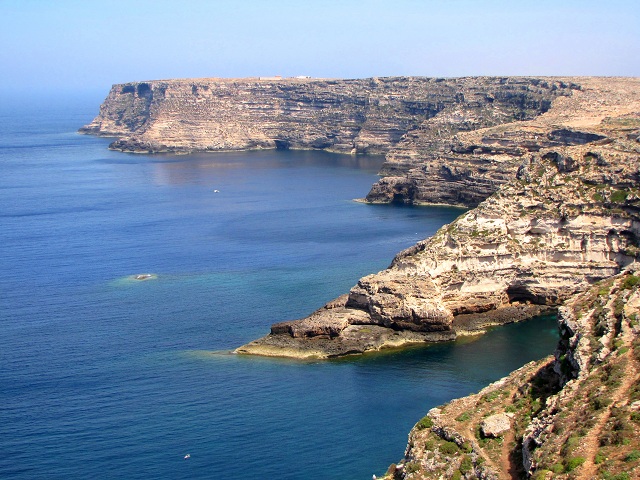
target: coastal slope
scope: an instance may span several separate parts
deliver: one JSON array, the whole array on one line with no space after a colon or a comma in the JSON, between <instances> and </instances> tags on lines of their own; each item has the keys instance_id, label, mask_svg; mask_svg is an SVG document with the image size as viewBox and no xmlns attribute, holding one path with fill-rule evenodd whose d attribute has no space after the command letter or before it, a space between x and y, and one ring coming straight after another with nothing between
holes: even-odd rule
<instances>
[{"instance_id":1,"label":"coastal slope","mask_svg":"<svg viewBox=\"0 0 640 480\"><path fill-rule=\"evenodd\" d=\"M530 363L474 394L433 409L411 429L404 458L389 468L385 479L510 479L515 478L552 479L634 479L640 476L640 277L635 267L593 286L570 300L559 309L560 340L554 356Z\"/></svg>"}]
</instances>

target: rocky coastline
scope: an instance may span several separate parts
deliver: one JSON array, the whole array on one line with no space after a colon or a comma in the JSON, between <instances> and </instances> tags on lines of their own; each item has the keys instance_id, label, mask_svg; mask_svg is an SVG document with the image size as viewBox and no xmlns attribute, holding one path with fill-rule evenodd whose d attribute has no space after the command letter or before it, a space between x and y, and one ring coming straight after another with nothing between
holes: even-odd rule
<instances>
[{"instance_id":1,"label":"rocky coastline","mask_svg":"<svg viewBox=\"0 0 640 480\"><path fill-rule=\"evenodd\" d=\"M400 77L356 80L225 80L213 79L142 82L114 86L95 120L80 132L119 137L110 148L137 153L211 151L267 148L311 148L347 153L385 153L382 176L363 201L372 203L447 204L473 208L432 236L399 253L386 270L364 277L347 293L302 319L274 323L269 334L237 349L236 353L301 358L328 358L482 333L488 326L522 320L550 311L558 311L561 339L554 356L527 365L479 392L430 411L411 431L404 459L387 470L387 479L602 478L624 480L640 476L640 269L640 78L489 78L433 79Z\"/></svg>"},{"instance_id":2,"label":"rocky coastline","mask_svg":"<svg viewBox=\"0 0 640 480\"><path fill-rule=\"evenodd\" d=\"M326 358L427 341L446 341L466 332L463 322L490 325L528 318L542 308L554 308L597 281L610 277L637 260L638 250L640 194L638 164L640 120L640 80L631 78L559 78L475 77L452 79L398 77L351 80L292 79L210 79L143 82L114 85L95 120L80 130L85 133L120 137L110 148L134 152L179 152L269 148L312 148L351 153L386 153L382 176L364 200L373 203L447 204L474 207L431 237L398 254L388 269L363 278L347 293L303 319L275 323L267 336L236 349L236 353Z\"/></svg>"},{"instance_id":3,"label":"rocky coastline","mask_svg":"<svg viewBox=\"0 0 640 480\"><path fill-rule=\"evenodd\" d=\"M561 337L554 355L528 364L476 393L430 410L411 430L404 458L390 466L384 478L388 480L440 479L482 479L493 480L518 478L549 479L634 479L640 476L640 274L636 263L622 273L597 284L567 301L559 310L558 318Z\"/></svg>"}]
</instances>

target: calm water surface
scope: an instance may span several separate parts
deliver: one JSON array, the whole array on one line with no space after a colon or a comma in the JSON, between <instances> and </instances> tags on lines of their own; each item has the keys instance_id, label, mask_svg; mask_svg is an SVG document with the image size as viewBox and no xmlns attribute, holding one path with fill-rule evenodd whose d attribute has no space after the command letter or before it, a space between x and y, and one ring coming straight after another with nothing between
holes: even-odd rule
<instances>
[{"instance_id":1,"label":"calm water surface","mask_svg":"<svg viewBox=\"0 0 640 480\"><path fill-rule=\"evenodd\" d=\"M351 200L367 193L382 159L334 155L321 152L259 152L188 156L123 154L106 150L109 140L78 135L74 132L96 114L99 96L33 102L6 102L0 106L0 465L0 478L194 478L367 479L402 456L410 427L433 406L474 391L527 362L551 353L558 337L552 317L497 329L478 340L328 362L305 362L237 357L228 351L267 332L272 322L301 317L348 290L360 276L386 268L396 252L431 234L462 212L452 208L408 208L362 205ZM144 272L158 277L141 283L131 277Z\"/></svg>"}]
</instances>

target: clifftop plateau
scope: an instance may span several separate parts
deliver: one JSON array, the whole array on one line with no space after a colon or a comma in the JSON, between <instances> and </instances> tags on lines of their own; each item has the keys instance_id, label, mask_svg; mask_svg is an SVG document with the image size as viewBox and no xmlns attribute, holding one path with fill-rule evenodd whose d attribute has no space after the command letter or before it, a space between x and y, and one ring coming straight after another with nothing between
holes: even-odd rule
<instances>
[{"instance_id":1,"label":"clifftop plateau","mask_svg":"<svg viewBox=\"0 0 640 480\"><path fill-rule=\"evenodd\" d=\"M507 121L532 119L549 108L554 97L570 94L578 85L553 79L514 78L475 78L437 79L417 77L398 77L344 80L302 79L211 79L154 81L114 85L93 122L79 130L84 133L121 137L110 146L114 149L135 152L178 152L234 150L272 148L322 149L345 153L386 153L410 132L428 129L438 123L439 136L503 123ZM428 122L436 116L439 120Z\"/></svg>"}]
</instances>

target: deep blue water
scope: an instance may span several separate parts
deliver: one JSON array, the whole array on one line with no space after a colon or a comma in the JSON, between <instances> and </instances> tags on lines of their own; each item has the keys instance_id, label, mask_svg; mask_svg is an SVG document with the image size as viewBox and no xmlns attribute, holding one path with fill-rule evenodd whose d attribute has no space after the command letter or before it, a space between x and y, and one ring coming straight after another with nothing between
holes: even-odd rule
<instances>
[{"instance_id":1,"label":"deep blue water","mask_svg":"<svg viewBox=\"0 0 640 480\"><path fill-rule=\"evenodd\" d=\"M381 158L340 156L319 152L259 152L187 156L126 154L107 151L108 140L74 133L97 113L99 96L34 102L20 100L0 105L0 478L213 478L346 479L369 478L402 457L409 428L433 406L477 390L528 361L551 353L558 337L552 317L497 329L476 340L326 362L307 362L239 357L227 352L267 332L272 322L304 316L353 286L359 277L387 267L396 252L431 234L462 212L452 208L407 208L358 204L351 199L366 195ZM130 278L137 273L154 273L158 279L140 282Z\"/></svg>"}]
</instances>

